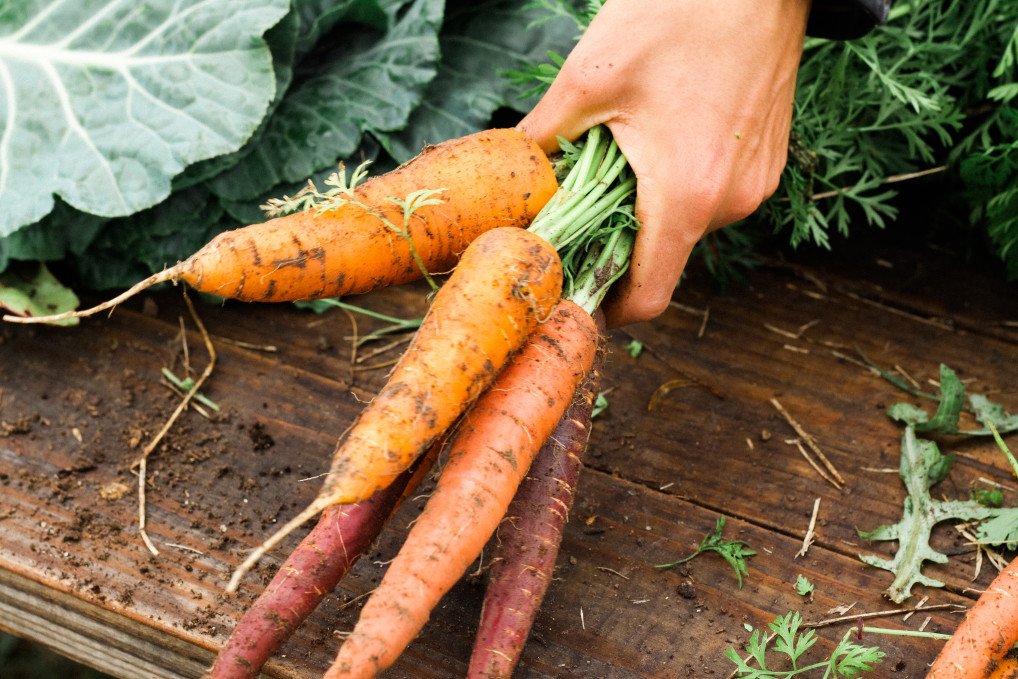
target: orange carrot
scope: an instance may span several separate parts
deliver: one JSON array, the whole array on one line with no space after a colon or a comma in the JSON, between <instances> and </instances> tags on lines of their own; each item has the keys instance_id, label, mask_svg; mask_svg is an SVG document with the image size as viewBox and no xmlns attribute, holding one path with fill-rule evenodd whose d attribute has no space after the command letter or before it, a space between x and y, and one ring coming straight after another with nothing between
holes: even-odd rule
<instances>
[{"instance_id":1,"label":"orange carrot","mask_svg":"<svg viewBox=\"0 0 1018 679\"><path fill-rule=\"evenodd\" d=\"M561 262L553 248L539 236L519 228L499 228L484 233L470 245L453 274L437 294L411 345L393 370L387 384L361 414L333 456L331 469L316 500L252 553L236 571L226 590L235 590L243 573L289 532L330 505L360 502L390 483L464 412L488 385L507 360L559 300L562 282Z\"/></svg>"},{"instance_id":2,"label":"orange carrot","mask_svg":"<svg viewBox=\"0 0 1018 679\"><path fill-rule=\"evenodd\" d=\"M401 550L361 612L358 623L341 648L335 663L325 675L327 679L370 677L390 665L424 625L437 601L452 587L478 555L498 525L537 452L552 431L572 399L577 386L590 369L594 357L598 333L591 316L571 302L563 301L466 415L460 429L449 448L450 454L437 486Z\"/></svg>"},{"instance_id":3,"label":"orange carrot","mask_svg":"<svg viewBox=\"0 0 1018 679\"><path fill-rule=\"evenodd\" d=\"M992 675L1001 659L1018 641L1018 559L1015 559L999 574L968 612L952 636L945 644L927 675L927 679L984 679Z\"/></svg>"},{"instance_id":4,"label":"orange carrot","mask_svg":"<svg viewBox=\"0 0 1018 679\"><path fill-rule=\"evenodd\" d=\"M350 203L324 212L304 211L220 234L188 259L141 282L114 299L85 311L31 318L4 316L5 320L17 322L46 322L89 315L112 307L147 287L166 281L182 281L198 291L246 301L280 302L355 294L420 278L423 274L407 239L392 228L405 229L428 272L448 272L472 240L491 228L502 226L526 227L558 188L553 168L541 149L521 131L495 128L426 148L420 155L391 172L366 181L353 191L355 199L371 209ZM403 224L404 209L389 199L403 199L420 189L441 189L440 202L415 209L408 225Z\"/></svg>"}]
</instances>

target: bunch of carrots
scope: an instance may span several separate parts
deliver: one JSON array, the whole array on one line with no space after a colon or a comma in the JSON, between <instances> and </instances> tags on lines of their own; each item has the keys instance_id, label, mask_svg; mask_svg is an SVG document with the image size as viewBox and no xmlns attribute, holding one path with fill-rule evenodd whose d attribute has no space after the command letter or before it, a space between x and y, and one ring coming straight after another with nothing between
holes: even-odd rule
<instances>
[{"instance_id":1,"label":"bunch of carrots","mask_svg":"<svg viewBox=\"0 0 1018 679\"><path fill-rule=\"evenodd\" d=\"M509 677L518 661L553 568L586 445L603 352L602 331L593 317L608 288L626 270L635 235L635 178L608 130L597 126L576 146L563 142L563 155L553 164L533 141L517 130L491 130L434 146L393 172L366 181L361 167L348 180L342 168L321 191L311 183L296 195L263 206L282 217L222 234L188 259L145 280L123 294L92 309L45 317L5 319L20 322L50 322L97 313L156 283L181 281L200 291L247 301L292 301L356 294L425 277L437 291L422 324L385 385L339 442L317 499L250 554L226 586L232 593L262 555L298 526L320 514L319 522L286 561L252 608L245 614L208 675L213 678L252 677L369 547L392 512L414 489L440 454L445 460L436 487L381 582L366 603L326 677L370 677L390 666L426 623L432 609L478 557L507 515L512 518L500 535L468 677ZM439 289L431 273L454 270Z\"/></svg>"}]
</instances>

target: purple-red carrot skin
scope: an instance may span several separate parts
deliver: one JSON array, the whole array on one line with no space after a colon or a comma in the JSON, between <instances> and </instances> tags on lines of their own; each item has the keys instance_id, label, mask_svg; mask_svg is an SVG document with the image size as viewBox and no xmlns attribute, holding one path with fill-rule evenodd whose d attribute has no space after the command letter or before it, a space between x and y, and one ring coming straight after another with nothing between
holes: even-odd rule
<instances>
[{"instance_id":1,"label":"purple-red carrot skin","mask_svg":"<svg viewBox=\"0 0 1018 679\"><path fill-rule=\"evenodd\" d=\"M402 474L398 480L361 503L350 505L334 505L324 510L317 524L285 561L273 579L256 601L244 614L207 675L207 679L249 679L257 676L265 662L273 655L328 594L332 592L360 555L372 544L408 487L411 477L420 480L413 467Z\"/></svg>"},{"instance_id":2,"label":"purple-red carrot skin","mask_svg":"<svg viewBox=\"0 0 1018 679\"><path fill-rule=\"evenodd\" d=\"M604 363L605 349L603 318L599 312L595 317L601 333L598 350L592 370L577 390L574 401L538 454L515 496L497 533L481 617L466 679L508 679L519 661L532 625L552 577L565 523L571 508L590 432L592 411Z\"/></svg>"}]
</instances>

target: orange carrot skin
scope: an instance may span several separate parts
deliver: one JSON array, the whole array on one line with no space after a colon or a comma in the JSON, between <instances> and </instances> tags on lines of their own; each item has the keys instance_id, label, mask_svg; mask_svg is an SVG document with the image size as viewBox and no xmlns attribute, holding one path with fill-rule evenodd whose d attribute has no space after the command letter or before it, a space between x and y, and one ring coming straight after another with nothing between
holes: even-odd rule
<instances>
[{"instance_id":1,"label":"orange carrot skin","mask_svg":"<svg viewBox=\"0 0 1018 679\"><path fill-rule=\"evenodd\" d=\"M312 209L220 234L184 263L179 279L197 290L246 301L279 302L348 295L419 279L422 274L405 239L360 206L346 205L319 215ZM403 199L419 189L447 189L437 196L443 203L418 209L411 218L411 238L430 273L450 271L469 243L484 231L501 226L526 227L558 188L552 166L537 144L515 129L494 129L434 145L392 172L370 179L354 190L359 201L379 210L398 227L403 227L403 210L385 199Z\"/></svg>"},{"instance_id":2,"label":"orange carrot skin","mask_svg":"<svg viewBox=\"0 0 1018 679\"><path fill-rule=\"evenodd\" d=\"M439 443L392 484L363 502L352 505L334 505L324 510L317 524L285 561L270 583L251 607L245 612L228 641L221 650L212 668L206 675L207 679L252 679L257 676L265 662L286 642L296 629L336 587L358 558L376 539L387 519L404 498L412 494L429 471L441 447Z\"/></svg>"},{"instance_id":3,"label":"orange carrot skin","mask_svg":"<svg viewBox=\"0 0 1018 679\"><path fill-rule=\"evenodd\" d=\"M466 679L509 679L518 663L534 620L552 578L565 524L572 506L591 427L591 417L605 358L605 337L601 333L593 367L578 389L573 400L551 435L539 451L500 525L494 544L482 612ZM603 316L598 329L603 332Z\"/></svg>"},{"instance_id":4,"label":"orange carrot skin","mask_svg":"<svg viewBox=\"0 0 1018 679\"><path fill-rule=\"evenodd\" d=\"M335 663L325 675L327 679L370 677L391 665L424 625L437 602L456 583L492 535L537 452L556 425L593 362L598 334L591 316L570 302L562 302L543 326L528 341L468 413L449 449L449 457L438 483L421 516L417 519L404 545L362 611L356 627L341 648Z\"/></svg>"},{"instance_id":5,"label":"orange carrot skin","mask_svg":"<svg viewBox=\"0 0 1018 679\"><path fill-rule=\"evenodd\" d=\"M999 662L1018 640L1018 559L1014 559L997 577L969 610L950 639L946 642L928 674L926 679L983 679L993 676Z\"/></svg>"},{"instance_id":6,"label":"orange carrot skin","mask_svg":"<svg viewBox=\"0 0 1018 679\"><path fill-rule=\"evenodd\" d=\"M439 290L414 339L391 374L388 383L361 414L334 455L331 468L318 499L342 504L361 501L392 481L465 411L542 319L553 309L561 294L562 268L557 253L543 238L518 228L499 228L484 233L470 245L452 275Z\"/></svg>"}]
</instances>

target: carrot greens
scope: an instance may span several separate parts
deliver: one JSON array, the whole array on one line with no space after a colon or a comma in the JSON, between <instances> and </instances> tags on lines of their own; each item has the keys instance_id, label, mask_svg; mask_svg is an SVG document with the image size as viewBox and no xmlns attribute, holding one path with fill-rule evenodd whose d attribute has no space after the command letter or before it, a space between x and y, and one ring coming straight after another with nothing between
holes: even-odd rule
<instances>
[{"instance_id":1,"label":"carrot greens","mask_svg":"<svg viewBox=\"0 0 1018 679\"><path fill-rule=\"evenodd\" d=\"M740 590L743 584L743 576L748 574L746 559L755 555L755 551L747 549L748 545L742 541L727 541L722 538L725 522L725 516L720 516L713 530L704 537L696 550L691 554L673 562L654 565L659 569L667 569L685 563L706 552L715 552L727 561L735 571Z\"/></svg>"},{"instance_id":2,"label":"carrot greens","mask_svg":"<svg viewBox=\"0 0 1018 679\"><path fill-rule=\"evenodd\" d=\"M562 261L564 272L563 297L574 301L590 314L598 307L611 284L626 272L638 225L635 215L636 180L624 156L606 127L598 126L589 130L583 139L574 144L562 141L563 155L556 170L564 174L559 189L535 218L529 230L543 237L556 248Z\"/></svg>"},{"instance_id":3,"label":"carrot greens","mask_svg":"<svg viewBox=\"0 0 1018 679\"><path fill-rule=\"evenodd\" d=\"M848 640L854 630L847 631L828 658L822 661L800 665L807 653L814 645L818 639L814 630L810 629L800 633L802 622L801 615L796 611L776 618L769 625L772 634L766 635L755 629L743 650L750 656L744 659L734 647L729 647L724 655L736 665L736 676L748 679L788 679L799 676L829 679L837 677L855 677L872 670L873 666L881 662L885 654L877 647L865 647ZM783 655L791 665L791 670L770 669L767 664L768 653Z\"/></svg>"}]
</instances>

